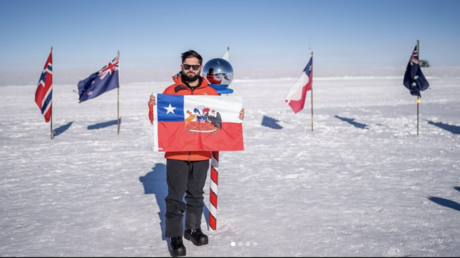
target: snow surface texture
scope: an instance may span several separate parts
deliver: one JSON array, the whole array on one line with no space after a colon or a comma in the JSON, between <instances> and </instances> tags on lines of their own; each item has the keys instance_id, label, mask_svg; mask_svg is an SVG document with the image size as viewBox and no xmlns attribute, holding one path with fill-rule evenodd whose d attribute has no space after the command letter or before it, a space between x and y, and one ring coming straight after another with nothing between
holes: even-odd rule
<instances>
[{"instance_id":1,"label":"snow surface texture","mask_svg":"<svg viewBox=\"0 0 460 258\"><path fill-rule=\"evenodd\" d=\"M404 67L392 70L314 71L313 87L314 107L314 131L311 131L310 91L304 111L295 115L283 101L296 76L273 78L235 74L235 80L230 86L236 95L242 96L246 115L243 123L245 152L220 152L219 192L217 217L218 231L208 231L209 177L206 185L205 210L202 227L209 236L210 245L197 247L186 240L187 256L460 256L460 68L423 69L432 88L423 92L420 107L419 132L417 136L417 104L402 83ZM147 101L151 93L161 93L172 80L123 83L120 89L120 134L117 136L117 91L113 90L87 102L79 103L75 84L54 84L53 117L54 140L50 140L50 125L46 124L34 101L36 85L2 86L0 98L0 256L169 256L164 233L165 198L167 194L164 153L152 152L153 126L149 123Z\"/></svg>"}]
</instances>

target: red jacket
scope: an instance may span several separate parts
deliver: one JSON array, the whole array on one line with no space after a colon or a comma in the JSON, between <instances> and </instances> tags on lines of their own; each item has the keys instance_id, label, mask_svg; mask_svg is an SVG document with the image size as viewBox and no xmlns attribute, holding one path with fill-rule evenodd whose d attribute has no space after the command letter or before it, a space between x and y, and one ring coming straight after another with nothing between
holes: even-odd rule
<instances>
[{"instance_id":1,"label":"red jacket","mask_svg":"<svg viewBox=\"0 0 460 258\"><path fill-rule=\"evenodd\" d=\"M206 79L207 77L208 82L212 84L219 84L222 82L216 78L215 75L211 74L207 74Z\"/></svg>"},{"instance_id":2,"label":"red jacket","mask_svg":"<svg viewBox=\"0 0 460 258\"><path fill-rule=\"evenodd\" d=\"M185 85L182 81L182 77L178 76L173 77L175 84L171 85L164 90L163 94L180 95L220 95L213 88L209 86L207 80L201 77L199 86L195 87L193 90ZM180 160L185 160L194 161L211 159L211 151L182 151L180 152L165 152L165 158L169 159Z\"/></svg>"}]
</instances>

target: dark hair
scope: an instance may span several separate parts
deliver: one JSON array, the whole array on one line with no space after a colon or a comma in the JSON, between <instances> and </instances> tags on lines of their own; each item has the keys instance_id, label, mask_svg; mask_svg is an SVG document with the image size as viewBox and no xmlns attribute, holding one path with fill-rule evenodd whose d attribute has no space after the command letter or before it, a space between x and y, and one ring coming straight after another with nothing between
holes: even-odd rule
<instances>
[{"instance_id":1,"label":"dark hair","mask_svg":"<svg viewBox=\"0 0 460 258\"><path fill-rule=\"evenodd\" d=\"M214 70L211 66L208 71L208 73L212 74Z\"/></svg>"},{"instance_id":2,"label":"dark hair","mask_svg":"<svg viewBox=\"0 0 460 258\"><path fill-rule=\"evenodd\" d=\"M181 54L182 62L183 64L185 61L185 59L192 57L194 57L198 59L201 66L202 62L202 60L203 60L200 54L199 55L196 51L192 50L190 50Z\"/></svg>"}]
</instances>

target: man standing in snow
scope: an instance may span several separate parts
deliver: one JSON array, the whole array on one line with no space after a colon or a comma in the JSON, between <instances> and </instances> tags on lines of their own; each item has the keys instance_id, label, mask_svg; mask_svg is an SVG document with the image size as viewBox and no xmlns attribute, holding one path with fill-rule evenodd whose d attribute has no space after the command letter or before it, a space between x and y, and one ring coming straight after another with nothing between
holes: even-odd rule
<instances>
[{"instance_id":1,"label":"man standing in snow","mask_svg":"<svg viewBox=\"0 0 460 258\"><path fill-rule=\"evenodd\" d=\"M208 244L208 237L201 231L201 220L203 212L204 202L204 189L207 173L210 167L211 151L191 151L186 150L178 152L165 152L168 195L165 199L166 203L165 225L166 223L165 236L170 239L168 243L169 251L171 256L186 256L186 249L183 244L182 235L186 239L191 241L194 245L199 246ZM200 74L202 70L202 57L196 51L190 50L181 54L182 61L181 71L178 75L173 77L175 83L164 90L163 94L182 95L219 95ZM148 103L150 108L157 104L155 98L152 94ZM185 231L183 225L183 214L186 210ZM240 113L240 119L243 120L244 116L244 108ZM186 203L183 202L184 193Z\"/></svg>"}]
</instances>

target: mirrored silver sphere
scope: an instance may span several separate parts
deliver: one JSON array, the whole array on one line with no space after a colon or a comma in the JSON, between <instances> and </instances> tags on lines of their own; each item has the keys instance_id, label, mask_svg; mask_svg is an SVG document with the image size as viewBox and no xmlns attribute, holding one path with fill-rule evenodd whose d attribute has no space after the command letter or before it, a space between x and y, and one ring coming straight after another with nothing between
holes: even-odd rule
<instances>
[{"instance_id":1,"label":"mirrored silver sphere","mask_svg":"<svg viewBox=\"0 0 460 258\"><path fill-rule=\"evenodd\" d=\"M227 60L220 58L215 58L210 60L204 65L203 69L202 76L207 79L209 84L214 87L217 91L219 89L224 89L228 87L231 83L233 79L233 69L231 64Z\"/></svg>"}]
</instances>

